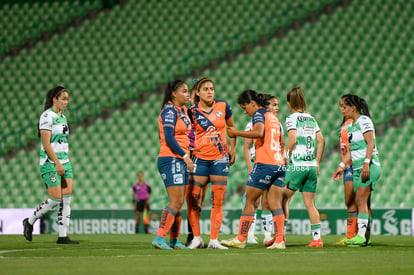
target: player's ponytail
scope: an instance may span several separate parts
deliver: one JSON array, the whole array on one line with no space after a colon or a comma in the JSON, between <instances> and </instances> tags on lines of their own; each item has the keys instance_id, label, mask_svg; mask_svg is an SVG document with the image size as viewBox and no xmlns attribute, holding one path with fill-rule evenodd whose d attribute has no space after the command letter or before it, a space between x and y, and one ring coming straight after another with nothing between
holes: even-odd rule
<instances>
[{"instance_id":1,"label":"player's ponytail","mask_svg":"<svg viewBox=\"0 0 414 275\"><path fill-rule=\"evenodd\" d=\"M172 101L172 92L177 90L181 85L185 83L184 80L178 79L175 80L167 83L167 84L164 91L164 95L161 107L161 111L164 107L164 105L170 101Z\"/></svg>"},{"instance_id":2,"label":"player's ponytail","mask_svg":"<svg viewBox=\"0 0 414 275\"><path fill-rule=\"evenodd\" d=\"M371 118L371 116L369 110L368 105L365 99L361 98L359 98L359 107L361 111L360 113L367 116Z\"/></svg>"},{"instance_id":3,"label":"player's ponytail","mask_svg":"<svg viewBox=\"0 0 414 275\"><path fill-rule=\"evenodd\" d=\"M295 111L308 112L308 109L304 94L301 88L302 87L296 87L292 89L287 93L287 103L288 101L290 105L292 110Z\"/></svg>"},{"instance_id":4,"label":"player's ponytail","mask_svg":"<svg viewBox=\"0 0 414 275\"><path fill-rule=\"evenodd\" d=\"M355 106L357 111L361 114L371 117L368 106L367 101L366 103L365 99L359 97L359 96L352 94L347 94L343 96L340 98L344 99L345 104L352 107L353 106Z\"/></svg>"}]
</instances>

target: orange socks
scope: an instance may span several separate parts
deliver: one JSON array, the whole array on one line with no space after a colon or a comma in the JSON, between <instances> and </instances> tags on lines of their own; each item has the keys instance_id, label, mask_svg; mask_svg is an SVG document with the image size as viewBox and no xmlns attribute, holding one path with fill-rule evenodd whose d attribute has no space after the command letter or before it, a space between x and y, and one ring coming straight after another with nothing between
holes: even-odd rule
<instances>
[{"instance_id":1,"label":"orange socks","mask_svg":"<svg viewBox=\"0 0 414 275\"><path fill-rule=\"evenodd\" d=\"M211 223L210 235L210 239L214 240L218 238L220 228L222 223L223 215L223 206L224 196L226 189L225 181L224 184L217 184L217 182L213 182L211 188L211 198L212 206L210 219ZM193 235L196 236L196 234Z\"/></svg>"},{"instance_id":2,"label":"orange socks","mask_svg":"<svg viewBox=\"0 0 414 275\"><path fill-rule=\"evenodd\" d=\"M182 220L181 216L181 212L178 212L175 218L175 220L171 228L170 233L170 240L177 240L179 238L181 223Z\"/></svg>"},{"instance_id":3,"label":"orange socks","mask_svg":"<svg viewBox=\"0 0 414 275\"><path fill-rule=\"evenodd\" d=\"M285 218L284 213L282 208L277 209L272 211L274 228L275 232L275 241L276 243L280 243L285 240L284 239L283 237L284 235L284 228Z\"/></svg>"},{"instance_id":4,"label":"orange socks","mask_svg":"<svg viewBox=\"0 0 414 275\"><path fill-rule=\"evenodd\" d=\"M237 237L240 242L245 242L250 227L253 221L254 217L254 213L252 214L242 214L240 218L239 226L238 235Z\"/></svg>"},{"instance_id":5,"label":"orange socks","mask_svg":"<svg viewBox=\"0 0 414 275\"><path fill-rule=\"evenodd\" d=\"M168 232L171 228L176 218L177 212L173 209L168 206L163 210L161 217L160 225L157 234L157 236L164 238L167 234Z\"/></svg>"},{"instance_id":6,"label":"orange socks","mask_svg":"<svg viewBox=\"0 0 414 275\"><path fill-rule=\"evenodd\" d=\"M358 212L354 211L356 212L348 212L347 223L347 233L346 237L349 239L353 238L357 233L358 231L358 227L357 220Z\"/></svg>"},{"instance_id":7,"label":"orange socks","mask_svg":"<svg viewBox=\"0 0 414 275\"><path fill-rule=\"evenodd\" d=\"M187 195L187 214L193 233L194 236L200 236L200 224L199 224L201 208L198 205L198 201L200 197L201 190L200 186L196 185L192 185L192 190L189 190L189 192Z\"/></svg>"}]
</instances>

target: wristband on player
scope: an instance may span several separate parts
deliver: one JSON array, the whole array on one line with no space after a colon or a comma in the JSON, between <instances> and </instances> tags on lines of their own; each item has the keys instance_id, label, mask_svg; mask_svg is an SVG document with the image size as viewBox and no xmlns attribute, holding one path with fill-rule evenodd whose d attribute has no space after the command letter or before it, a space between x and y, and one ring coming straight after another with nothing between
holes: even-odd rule
<instances>
[{"instance_id":1,"label":"wristband on player","mask_svg":"<svg viewBox=\"0 0 414 275\"><path fill-rule=\"evenodd\" d=\"M366 158L364 161L364 163L368 163L368 164L372 161L370 159Z\"/></svg>"},{"instance_id":2,"label":"wristband on player","mask_svg":"<svg viewBox=\"0 0 414 275\"><path fill-rule=\"evenodd\" d=\"M342 162L340 162L339 167L341 167L343 170L345 168L345 164Z\"/></svg>"},{"instance_id":3,"label":"wristband on player","mask_svg":"<svg viewBox=\"0 0 414 275\"><path fill-rule=\"evenodd\" d=\"M186 154L182 156L183 159L189 156Z\"/></svg>"}]
</instances>

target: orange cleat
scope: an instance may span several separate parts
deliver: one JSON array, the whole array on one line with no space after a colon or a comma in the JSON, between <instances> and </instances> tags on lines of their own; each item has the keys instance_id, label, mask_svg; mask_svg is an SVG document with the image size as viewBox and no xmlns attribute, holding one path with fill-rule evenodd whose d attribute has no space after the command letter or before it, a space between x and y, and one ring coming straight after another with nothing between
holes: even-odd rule
<instances>
[{"instance_id":1,"label":"orange cleat","mask_svg":"<svg viewBox=\"0 0 414 275\"><path fill-rule=\"evenodd\" d=\"M272 246L276 239L276 234L272 239L266 242L264 242L264 246L267 247Z\"/></svg>"},{"instance_id":2,"label":"orange cleat","mask_svg":"<svg viewBox=\"0 0 414 275\"><path fill-rule=\"evenodd\" d=\"M323 247L323 244L322 239L317 239L319 240L314 240L308 245L306 246L309 247Z\"/></svg>"}]
</instances>

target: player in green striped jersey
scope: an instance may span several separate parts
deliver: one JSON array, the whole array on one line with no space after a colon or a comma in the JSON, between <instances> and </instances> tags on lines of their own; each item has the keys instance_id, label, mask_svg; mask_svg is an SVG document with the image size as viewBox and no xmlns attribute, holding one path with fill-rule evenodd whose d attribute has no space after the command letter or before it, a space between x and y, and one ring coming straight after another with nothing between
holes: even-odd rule
<instances>
[{"instance_id":1,"label":"player in green striped jersey","mask_svg":"<svg viewBox=\"0 0 414 275\"><path fill-rule=\"evenodd\" d=\"M345 165L352 160L354 183L354 188L356 188L356 201L358 209L358 235L351 239L345 241L345 244L353 246L360 246L369 245L370 217L370 212L371 191L375 190L375 185L380 176L381 169L375 138L375 129L370 114L367 103L365 100L355 95L348 94L341 97L340 107L341 113L352 120L348 127L348 139L350 146L350 152L347 153L337 169L333 173L332 178L336 180L342 178Z\"/></svg>"},{"instance_id":2,"label":"player in green striped jersey","mask_svg":"<svg viewBox=\"0 0 414 275\"><path fill-rule=\"evenodd\" d=\"M58 216L58 230L59 236L57 242L59 244L75 244L79 242L70 240L67 235L67 231L70 219L70 204L72 196L73 184L73 176L71 164L68 157L69 150L68 141L69 130L67 121L63 112L67 107L69 99L68 91L63 87L57 86L47 93L44 111L40 117L38 127L41 140L40 159L40 168L41 176L47 188L48 198L37 207L32 216L23 220L24 236L28 241L32 241L33 224L45 214L54 208L59 205Z\"/></svg>"},{"instance_id":3,"label":"player in green striped jersey","mask_svg":"<svg viewBox=\"0 0 414 275\"><path fill-rule=\"evenodd\" d=\"M289 155L289 164L287 168L284 184L283 205L286 220L289 216L289 209L288 204L295 192L299 190L302 194L303 200L308 213L311 224L312 241L307 247L323 247L323 242L321 238L321 225L319 212L315 205L315 196L317 184L317 177L319 174L319 165L324 149L325 142L321 131L315 118L309 114L305 98L301 87L296 87L287 93L287 99L289 110L291 114L286 118L286 129L288 133L288 140L287 151Z\"/></svg>"}]
</instances>

